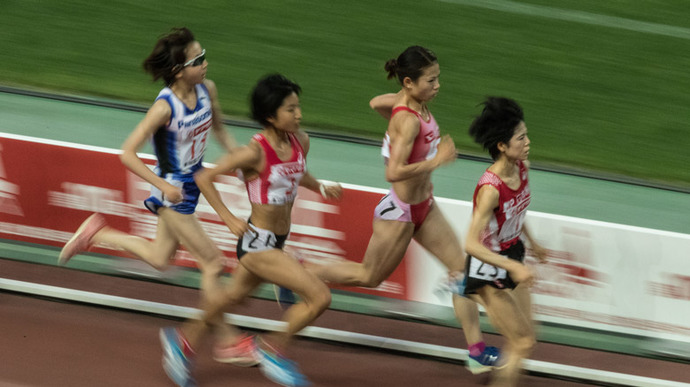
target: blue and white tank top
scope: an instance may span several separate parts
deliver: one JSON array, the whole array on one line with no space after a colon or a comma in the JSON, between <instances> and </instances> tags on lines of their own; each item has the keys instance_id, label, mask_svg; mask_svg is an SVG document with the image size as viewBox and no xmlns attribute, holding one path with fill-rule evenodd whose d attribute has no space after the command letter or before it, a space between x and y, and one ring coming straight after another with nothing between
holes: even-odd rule
<instances>
[{"instance_id":1,"label":"blue and white tank top","mask_svg":"<svg viewBox=\"0 0 690 387\"><path fill-rule=\"evenodd\" d=\"M153 145L158 162L157 168L160 176L171 174L178 178L192 178L193 173L201 168L203 156L205 151L208 132L212 125L212 105L209 93L205 85L199 83L195 86L197 98L195 109L189 109L173 92L169 87L163 88L155 100L164 99L171 106L171 116L169 124L158 129L152 139Z\"/></svg>"}]
</instances>

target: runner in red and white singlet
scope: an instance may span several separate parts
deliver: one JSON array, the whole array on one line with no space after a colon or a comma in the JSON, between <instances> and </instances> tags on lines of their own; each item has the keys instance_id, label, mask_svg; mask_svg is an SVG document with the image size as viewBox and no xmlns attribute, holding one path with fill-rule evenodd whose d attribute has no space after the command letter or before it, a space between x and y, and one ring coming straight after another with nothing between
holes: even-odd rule
<instances>
[{"instance_id":1,"label":"runner in red and white singlet","mask_svg":"<svg viewBox=\"0 0 690 387\"><path fill-rule=\"evenodd\" d=\"M481 232L480 237L482 244L494 252L508 256L507 252L511 247L522 252L516 259L522 262L524 255L524 248L522 248L520 238L522 234L527 207L531 198L528 180L528 172L524 162L517 160L516 164L519 169L519 185L518 189L512 189L496 174L489 170L485 171L478 183L473 196L473 207L477 207L477 197L482 187L488 185L498 190L498 203L486 228ZM474 294L477 287L482 286L487 282L496 287L503 288L514 288L516 284L510 279L505 269L493 266L469 255L466 264L468 268L468 284L466 288L466 294Z\"/></svg>"},{"instance_id":2,"label":"runner in red and white singlet","mask_svg":"<svg viewBox=\"0 0 690 387\"><path fill-rule=\"evenodd\" d=\"M306 171L306 162L303 148L300 143L293 134L287 134L292 147L292 155L288 159L284 161L280 159L263 134L259 133L253 136L252 140L258 143L264 151L266 162L264 169L255 178L245 181L250 202L260 204L285 204L295 200L299 183Z\"/></svg>"},{"instance_id":3,"label":"runner in red and white singlet","mask_svg":"<svg viewBox=\"0 0 690 387\"><path fill-rule=\"evenodd\" d=\"M473 197L473 206L476 206L477 194L481 187L488 184L496 188L499 193L499 205L494 212L494 216L491 220L489 225L482 235L482 243L494 251L498 252L509 247L517 242L522 232L527 207L530 203L531 197L528 181L528 172L526 166L522 161L518 160L517 164L519 168L520 176L520 185L518 189L514 190L509 187L494 173L488 170L484 174L480 179L475 190Z\"/></svg>"},{"instance_id":4,"label":"runner in red and white singlet","mask_svg":"<svg viewBox=\"0 0 690 387\"><path fill-rule=\"evenodd\" d=\"M466 242L468 257L465 270L466 280L465 294L483 305L486 309L492 323L506 339L506 346L499 362L501 366L494 374L493 385L517 385L523 359L529 356L536 341L531 313L531 299L529 288L534 279L532 272L523 262L525 255L525 247L522 239L529 243L533 254L538 260L544 260L546 251L532 236L525 224L526 211L531 199L528 177L530 143L522 109L515 101L507 98L489 97L483 104L483 111L471 124L469 132L476 142L488 150L494 162L479 179L473 198L473 211Z\"/></svg>"},{"instance_id":5,"label":"runner in red and white singlet","mask_svg":"<svg viewBox=\"0 0 690 387\"><path fill-rule=\"evenodd\" d=\"M205 308L204 321L193 321L181 329L191 346L199 345L209 328L205 321L211 321L241 303L264 281L289 289L299 296L299 301L288 308L283 316L285 327L275 332L262 334L258 339L249 341L259 350L260 369L270 380L285 386L301 386L310 384L294 362L287 359L285 352L295 334L313 322L330 304L331 296L328 287L292 256L283 250L291 225L291 213L299 186L321 194L325 200L341 198L342 188L337 184L325 186L306 170L306 156L309 150L309 135L300 128L302 115L299 96L301 87L280 74L271 74L258 81L251 95L252 117L264 127L246 146L236 148L222 157L213 168L205 168L196 175L195 179L202 193L232 233L238 237L237 254L239 261L224 296ZM251 205L249 220L235 216L226 205L214 184L216 177L237 170L245 181Z\"/></svg>"},{"instance_id":6,"label":"runner in red and white singlet","mask_svg":"<svg viewBox=\"0 0 690 387\"><path fill-rule=\"evenodd\" d=\"M422 161L431 159L436 155L438 144L440 140L440 132L439 127L432 114L429 111L429 116L426 120L417 112L405 106L396 106L391 113L391 118L399 112L404 111L412 113L418 117L420 123L419 132L415 138L413 146L407 161L408 164L416 163ZM388 132L386 132L383 142L381 153L387 163L390 156L390 137Z\"/></svg>"},{"instance_id":7,"label":"runner in red and white singlet","mask_svg":"<svg viewBox=\"0 0 690 387\"><path fill-rule=\"evenodd\" d=\"M498 352L497 348L485 346L480 328L477 307L474 302L462 296L464 255L459 239L433 198L432 174L437 168L453 162L457 157L454 143L450 136L440 136L439 128L427 105L438 94L440 86L440 66L434 53L422 46L411 46L397 57L388 61L385 66L389 79L396 78L401 87L400 92L381 95L371 99L370 106L385 118L389 119L389 125L383 142L382 153L385 159L385 178L391 185L390 192L384 196L374 210L373 231L366 251L361 263L352 261L309 267L321 278L331 283L353 286L376 287L389 277L403 259L410 242L414 239L442 263L449 274L446 288L452 292L452 302L466 338L471 354L488 359L470 370L474 373L488 372L492 369Z\"/></svg>"}]
</instances>

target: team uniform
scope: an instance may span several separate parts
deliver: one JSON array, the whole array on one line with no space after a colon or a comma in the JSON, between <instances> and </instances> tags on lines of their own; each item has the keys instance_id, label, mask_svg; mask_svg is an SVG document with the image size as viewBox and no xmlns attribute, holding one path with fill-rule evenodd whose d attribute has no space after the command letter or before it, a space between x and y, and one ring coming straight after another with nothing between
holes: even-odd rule
<instances>
[{"instance_id":1,"label":"team uniform","mask_svg":"<svg viewBox=\"0 0 690 387\"><path fill-rule=\"evenodd\" d=\"M420 228L429 212L434 201L433 196L431 192L428 198L421 202L416 204L409 204L400 200L392 188L388 194L381 199L374 212L374 217L378 219L391 220L414 223L416 232ZM433 158L436 154L440 140L440 133L438 125L433 116L429 112L429 120L424 120L418 112L403 106L393 108L391 117L400 111L407 111L416 115L420 122L420 129L418 134L415 139L411 153L407 160L408 164L416 163ZM381 153L387 163L390 156L390 138L387 132L384 138Z\"/></svg>"},{"instance_id":2,"label":"team uniform","mask_svg":"<svg viewBox=\"0 0 690 387\"><path fill-rule=\"evenodd\" d=\"M295 201L300 181L306 172L306 160L304 151L298 139L293 134L288 133L292 149L292 155L288 160L282 161L263 135L259 133L254 135L252 139L262 147L266 158L266 165L256 178L249 180L244 180L250 202L257 204L284 205ZM238 258L249 252L258 252L273 249L282 249L289 234L277 235L271 231L252 226L254 230L250 229L237 241L237 254ZM247 222L252 224L251 219Z\"/></svg>"},{"instance_id":3,"label":"team uniform","mask_svg":"<svg viewBox=\"0 0 690 387\"><path fill-rule=\"evenodd\" d=\"M171 109L171 115L169 123L155 131L152 141L157 160L157 165L154 172L172 185L182 188L183 194L183 200L175 204L166 200L159 189L152 187L150 197L144 201L145 206L156 215L161 207L168 207L182 214L193 214L198 203L200 192L194 181L193 174L202 167L202 162L209 130L212 126L212 104L210 95L205 85L199 83L195 88L197 99L195 109L189 109L173 92L169 87L163 88L155 100L163 99L168 103Z\"/></svg>"},{"instance_id":4,"label":"team uniform","mask_svg":"<svg viewBox=\"0 0 690 387\"><path fill-rule=\"evenodd\" d=\"M495 210L489 224L480 237L481 243L492 251L523 263L525 252L525 247L520 237L522 233L527 208L530 202L531 196L528 181L528 172L524 162L517 160L520 176L520 185L518 189L512 190L495 174L487 170L480 179L474 192L473 203L475 208L479 190L485 185L491 185L499 191L499 203ZM467 279L465 294L475 294L476 290L486 285L501 289L505 288L512 289L516 287L516 283L511 279L506 270L486 263L472 256L467 256L465 274Z\"/></svg>"}]
</instances>

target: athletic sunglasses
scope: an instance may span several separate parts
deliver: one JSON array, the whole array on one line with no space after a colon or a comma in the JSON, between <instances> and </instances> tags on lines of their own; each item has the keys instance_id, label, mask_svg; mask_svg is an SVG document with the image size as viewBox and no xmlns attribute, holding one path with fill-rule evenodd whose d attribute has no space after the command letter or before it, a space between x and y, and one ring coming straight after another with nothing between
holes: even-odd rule
<instances>
[{"instance_id":1,"label":"athletic sunglasses","mask_svg":"<svg viewBox=\"0 0 690 387\"><path fill-rule=\"evenodd\" d=\"M191 59L185 63L184 62L183 67L187 67L190 66L194 67L202 65L205 60L205 49L203 49L200 55L197 56Z\"/></svg>"}]
</instances>

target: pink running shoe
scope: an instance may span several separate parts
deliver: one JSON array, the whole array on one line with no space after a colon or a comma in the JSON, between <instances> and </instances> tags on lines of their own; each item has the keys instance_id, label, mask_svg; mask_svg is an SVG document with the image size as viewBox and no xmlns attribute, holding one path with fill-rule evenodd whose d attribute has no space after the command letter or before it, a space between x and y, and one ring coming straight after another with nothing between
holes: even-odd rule
<instances>
[{"instance_id":1,"label":"pink running shoe","mask_svg":"<svg viewBox=\"0 0 690 387\"><path fill-rule=\"evenodd\" d=\"M81 225L73 236L65 245L60 253L58 260L58 265L65 265L74 256L80 253L88 250L91 246L91 241L94 235L103 228L106 224L104 217L97 212L86 219Z\"/></svg>"},{"instance_id":2,"label":"pink running shoe","mask_svg":"<svg viewBox=\"0 0 690 387\"><path fill-rule=\"evenodd\" d=\"M254 337L248 334L243 334L238 336L238 340L234 345L224 346L216 345L213 349L213 359L222 363L227 363L242 367L252 367L259 364L261 358Z\"/></svg>"}]
</instances>

